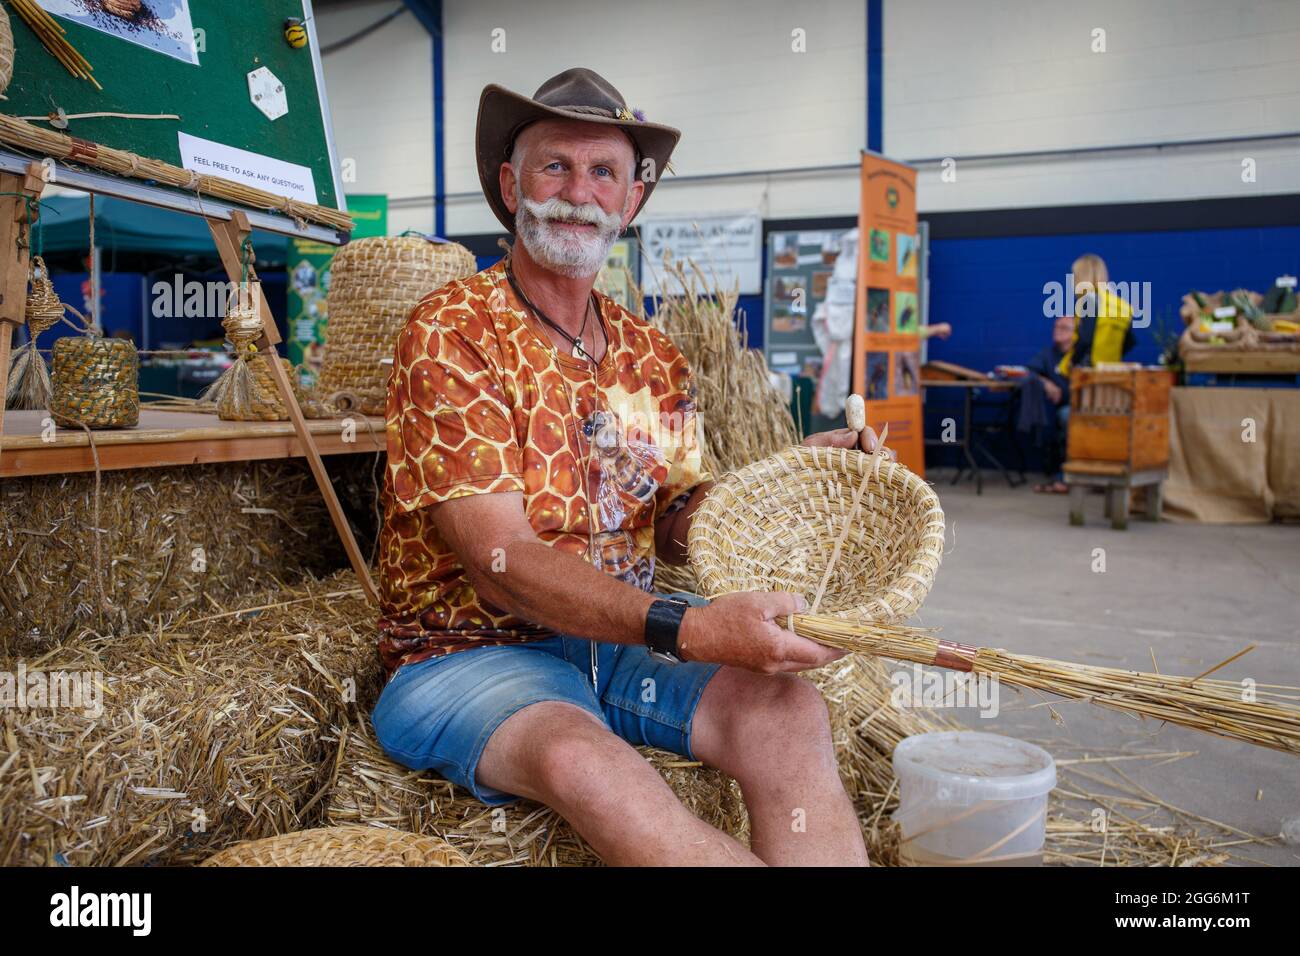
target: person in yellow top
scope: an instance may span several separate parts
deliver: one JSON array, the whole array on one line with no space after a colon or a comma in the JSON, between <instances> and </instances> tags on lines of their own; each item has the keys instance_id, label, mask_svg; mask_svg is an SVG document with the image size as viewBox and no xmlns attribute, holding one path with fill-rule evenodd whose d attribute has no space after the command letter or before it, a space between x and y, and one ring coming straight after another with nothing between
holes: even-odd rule
<instances>
[{"instance_id":1,"label":"person in yellow top","mask_svg":"<svg viewBox=\"0 0 1300 956\"><path fill-rule=\"evenodd\" d=\"M1134 347L1136 340L1131 328L1133 313L1129 303L1117 294L1110 282L1105 262L1096 254L1088 253L1075 260L1071 270L1074 279L1076 319L1072 344L1062 357L1058 366L1059 374L1068 377L1073 366L1096 366L1102 363L1122 361L1124 355Z\"/></svg>"}]
</instances>

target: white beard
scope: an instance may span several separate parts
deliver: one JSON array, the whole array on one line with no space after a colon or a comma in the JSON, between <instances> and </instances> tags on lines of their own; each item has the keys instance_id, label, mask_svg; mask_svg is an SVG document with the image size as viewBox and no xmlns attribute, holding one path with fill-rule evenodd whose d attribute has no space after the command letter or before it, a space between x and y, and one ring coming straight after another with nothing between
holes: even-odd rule
<instances>
[{"instance_id":1,"label":"white beard","mask_svg":"<svg viewBox=\"0 0 1300 956\"><path fill-rule=\"evenodd\" d=\"M548 270L570 278L578 278L596 275L604 263L613 244L621 233L622 217L617 213L606 213L594 202L577 207L555 196L541 203L524 198L517 185L516 235L533 260ZM549 219L576 219L597 226L597 233L588 237L557 234Z\"/></svg>"}]
</instances>

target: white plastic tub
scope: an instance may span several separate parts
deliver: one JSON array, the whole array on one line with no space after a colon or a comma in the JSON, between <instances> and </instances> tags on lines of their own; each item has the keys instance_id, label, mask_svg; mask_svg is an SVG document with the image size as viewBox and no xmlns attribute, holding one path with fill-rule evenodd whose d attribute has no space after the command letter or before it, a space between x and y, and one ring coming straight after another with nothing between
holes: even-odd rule
<instances>
[{"instance_id":1,"label":"white plastic tub","mask_svg":"<svg viewBox=\"0 0 1300 956\"><path fill-rule=\"evenodd\" d=\"M917 734L898 743L892 760L899 783L900 805L893 818L902 826L902 858L906 865L977 866L1041 866L1044 839L1047 797L1057 780L1054 759L1044 749L1006 736L970 731Z\"/></svg>"}]
</instances>

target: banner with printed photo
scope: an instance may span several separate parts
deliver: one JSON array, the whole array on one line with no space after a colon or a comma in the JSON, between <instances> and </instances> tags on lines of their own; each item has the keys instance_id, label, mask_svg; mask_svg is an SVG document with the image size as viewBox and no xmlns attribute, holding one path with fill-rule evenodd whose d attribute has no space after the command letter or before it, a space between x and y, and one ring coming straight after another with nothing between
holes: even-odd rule
<instances>
[{"instance_id":1,"label":"banner with printed photo","mask_svg":"<svg viewBox=\"0 0 1300 956\"><path fill-rule=\"evenodd\" d=\"M888 445L897 452L899 461L918 474L924 476L924 444L919 376L920 322L918 287L918 240L915 169L875 154L862 154L860 221L861 247L854 341L853 391L865 398L868 423L879 433L888 424Z\"/></svg>"},{"instance_id":2,"label":"banner with printed photo","mask_svg":"<svg viewBox=\"0 0 1300 956\"><path fill-rule=\"evenodd\" d=\"M51 14L195 65L199 63L198 53L188 0L84 0L37 0L38 4Z\"/></svg>"}]
</instances>

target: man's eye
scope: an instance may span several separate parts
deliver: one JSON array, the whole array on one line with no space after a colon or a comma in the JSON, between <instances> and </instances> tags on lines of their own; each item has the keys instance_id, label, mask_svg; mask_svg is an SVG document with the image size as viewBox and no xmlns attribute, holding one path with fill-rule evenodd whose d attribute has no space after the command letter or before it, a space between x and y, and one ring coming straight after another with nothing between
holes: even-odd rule
<instances>
[{"instance_id":1,"label":"man's eye","mask_svg":"<svg viewBox=\"0 0 1300 956\"><path fill-rule=\"evenodd\" d=\"M562 165L560 162L556 161L549 164L546 168L549 170L553 169L556 170L561 169Z\"/></svg>"}]
</instances>

